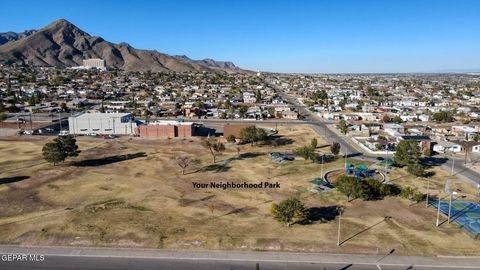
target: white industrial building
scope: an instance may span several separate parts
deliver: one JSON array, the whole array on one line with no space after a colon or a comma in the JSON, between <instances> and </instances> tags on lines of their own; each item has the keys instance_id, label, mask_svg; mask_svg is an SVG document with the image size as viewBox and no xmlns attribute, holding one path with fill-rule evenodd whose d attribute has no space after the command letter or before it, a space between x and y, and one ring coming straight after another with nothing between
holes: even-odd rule
<instances>
[{"instance_id":1,"label":"white industrial building","mask_svg":"<svg viewBox=\"0 0 480 270\"><path fill-rule=\"evenodd\" d=\"M69 117L69 130L70 134L86 135L91 134L102 134L125 135L134 135L137 128L137 125L135 121L133 121L133 117L131 113L84 113L77 116L73 116Z\"/></svg>"},{"instance_id":2,"label":"white industrial building","mask_svg":"<svg viewBox=\"0 0 480 270\"><path fill-rule=\"evenodd\" d=\"M105 60L97 58L90 58L92 59L87 59L83 60L83 66L89 68L106 69Z\"/></svg>"}]
</instances>

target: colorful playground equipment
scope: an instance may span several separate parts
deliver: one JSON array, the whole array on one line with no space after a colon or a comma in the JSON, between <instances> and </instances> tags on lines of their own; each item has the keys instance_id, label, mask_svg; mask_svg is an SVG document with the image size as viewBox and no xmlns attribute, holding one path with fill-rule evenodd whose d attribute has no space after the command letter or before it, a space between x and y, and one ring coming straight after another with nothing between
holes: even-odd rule
<instances>
[{"instance_id":1,"label":"colorful playground equipment","mask_svg":"<svg viewBox=\"0 0 480 270\"><path fill-rule=\"evenodd\" d=\"M347 163L346 166L345 171L347 175L353 175L354 177L358 179L362 178L373 177L375 172L375 170L369 170L367 166L365 165L360 165L356 166L350 163Z\"/></svg>"}]
</instances>

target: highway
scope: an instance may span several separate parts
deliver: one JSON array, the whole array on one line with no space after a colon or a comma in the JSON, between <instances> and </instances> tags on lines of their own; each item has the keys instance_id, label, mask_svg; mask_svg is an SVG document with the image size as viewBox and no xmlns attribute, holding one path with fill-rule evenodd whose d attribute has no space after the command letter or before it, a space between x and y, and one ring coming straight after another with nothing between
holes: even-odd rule
<instances>
[{"instance_id":1,"label":"highway","mask_svg":"<svg viewBox=\"0 0 480 270\"><path fill-rule=\"evenodd\" d=\"M71 247L34 247L0 246L0 269L18 269L22 270L33 269L98 269L122 270L137 269L147 270L152 269L166 269L185 270L189 269L202 270L267 270L300 269L298 270L345 269L367 270L374 269L426 269L480 269L480 258L462 258L426 257L383 255L359 255L337 254L306 253L272 252L234 251L200 251L144 249ZM20 254L43 256L43 260L36 261L28 259L21 261L7 261L14 255ZM9 258L6 254L11 254Z\"/></svg>"}]
</instances>

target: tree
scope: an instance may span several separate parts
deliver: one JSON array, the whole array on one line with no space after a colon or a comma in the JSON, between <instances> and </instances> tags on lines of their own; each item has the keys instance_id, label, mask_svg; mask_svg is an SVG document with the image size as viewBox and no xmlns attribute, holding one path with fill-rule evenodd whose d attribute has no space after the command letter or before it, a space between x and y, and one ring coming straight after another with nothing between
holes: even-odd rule
<instances>
[{"instance_id":1,"label":"tree","mask_svg":"<svg viewBox=\"0 0 480 270\"><path fill-rule=\"evenodd\" d=\"M318 158L318 154L315 151L315 147L314 149L311 145L307 145L296 149L295 148L294 153L301 156L306 160L310 159L313 163Z\"/></svg>"},{"instance_id":2,"label":"tree","mask_svg":"<svg viewBox=\"0 0 480 270\"><path fill-rule=\"evenodd\" d=\"M78 156L81 151L79 149L78 151L78 146L76 143L76 139L71 135L68 135L64 136L60 136L54 139L54 141L62 145L62 147L68 157L74 157Z\"/></svg>"},{"instance_id":3,"label":"tree","mask_svg":"<svg viewBox=\"0 0 480 270\"><path fill-rule=\"evenodd\" d=\"M240 106L239 109L239 111L242 117L244 117L246 114L248 110L248 106Z\"/></svg>"},{"instance_id":4,"label":"tree","mask_svg":"<svg viewBox=\"0 0 480 270\"><path fill-rule=\"evenodd\" d=\"M182 175L185 175L185 172L188 167L192 165L194 165L199 163L201 162L197 159L188 156L182 155L184 156L179 156L175 157L175 161L177 165L181 168Z\"/></svg>"},{"instance_id":5,"label":"tree","mask_svg":"<svg viewBox=\"0 0 480 270\"><path fill-rule=\"evenodd\" d=\"M314 102L316 103L325 104L327 99L328 99L328 95L325 90L321 89L323 90L318 90L314 93L313 98Z\"/></svg>"},{"instance_id":6,"label":"tree","mask_svg":"<svg viewBox=\"0 0 480 270\"><path fill-rule=\"evenodd\" d=\"M362 193L362 188L361 184L358 180L351 176L348 176L344 175L339 177L335 183L337 190L346 195L348 201L360 197Z\"/></svg>"},{"instance_id":7,"label":"tree","mask_svg":"<svg viewBox=\"0 0 480 270\"><path fill-rule=\"evenodd\" d=\"M251 143L253 147L253 145L260 141L265 141L269 138L265 130L261 128L258 128L254 126L250 126L245 128L240 131L240 141L243 143Z\"/></svg>"},{"instance_id":8,"label":"tree","mask_svg":"<svg viewBox=\"0 0 480 270\"><path fill-rule=\"evenodd\" d=\"M384 123L388 123L392 121L391 117L388 115L384 115L382 119L382 120Z\"/></svg>"},{"instance_id":9,"label":"tree","mask_svg":"<svg viewBox=\"0 0 480 270\"><path fill-rule=\"evenodd\" d=\"M61 111L64 112L68 111L68 107L66 103L62 102L60 106L61 107Z\"/></svg>"},{"instance_id":10,"label":"tree","mask_svg":"<svg viewBox=\"0 0 480 270\"><path fill-rule=\"evenodd\" d=\"M403 140L397 145L396 150L394 157L394 161L397 166L407 166L410 164L415 164L420 163L421 152L417 141L413 140Z\"/></svg>"},{"instance_id":11,"label":"tree","mask_svg":"<svg viewBox=\"0 0 480 270\"><path fill-rule=\"evenodd\" d=\"M313 149L316 149L318 145L318 142L316 138L314 138L311 140L311 144L310 144Z\"/></svg>"},{"instance_id":12,"label":"tree","mask_svg":"<svg viewBox=\"0 0 480 270\"><path fill-rule=\"evenodd\" d=\"M338 178L335 185L338 191L346 195L348 200L359 198L366 200L380 199L386 196L395 195L398 189L395 185L384 184L377 180L372 178L360 179L356 179L355 177L343 175Z\"/></svg>"},{"instance_id":13,"label":"tree","mask_svg":"<svg viewBox=\"0 0 480 270\"><path fill-rule=\"evenodd\" d=\"M258 89L256 92L255 96L256 100L256 103L261 103L262 99L261 91Z\"/></svg>"},{"instance_id":14,"label":"tree","mask_svg":"<svg viewBox=\"0 0 480 270\"><path fill-rule=\"evenodd\" d=\"M340 152L341 147L340 143L336 142L334 142L330 147L330 149L333 155L334 154L336 157Z\"/></svg>"},{"instance_id":15,"label":"tree","mask_svg":"<svg viewBox=\"0 0 480 270\"><path fill-rule=\"evenodd\" d=\"M454 120L453 116L451 112L440 111L433 114L433 119L438 122L453 122Z\"/></svg>"},{"instance_id":16,"label":"tree","mask_svg":"<svg viewBox=\"0 0 480 270\"><path fill-rule=\"evenodd\" d=\"M287 227L289 227L294 224L301 222L309 218L309 211L299 199L295 198L290 198L282 201L278 204L273 203L271 209L271 213L274 219L280 222L286 223Z\"/></svg>"},{"instance_id":17,"label":"tree","mask_svg":"<svg viewBox=\"0 0 480 270\"><path fill-rule=\"evenodd\" d=\"M46 144L44 146L42 149L42 153L45 160L54 164L55 165L60 162L64 162L67 157L74 157L78 156L81 151L79 150L76 144L76 139L71 135L66 136L61 136L54 139L53 141Z\"/></svg>"},{"instance_id":18,"label":"tree","mask_svg":"<svg viewBox=\"0 0 480 270\"><path fill-rule=\"evenodd\" d=\"M3 112L0 112L0 122L4 122L7 118L7 114Z\"/></svg>"},{"instance_id":19,"label":"tree","mask_svg":"<svg viewBox=\"0 0 480 270\"><path fill-rule=\"evenodd\" d=\"M57 163L62 162L66 159L67 155L63 150L62 145L57 142L53 141L53 142L46 143L42 149L42 153L45 160L54 164L54 167Z\"/></svg>"},{"instance_id":20,"label":"tree","mask_svg":"<svg viewBox=\"0 0 480 270\"><path fill-rule=\"evenodd\" d=\"M208 138L202 142L202 145L208 149L209 149L210 152L213 158L213 162L216 163L216 158L217 154L221 153L221 152L225 151L225 147L223 143L217 141L216 139L210 137Z\"/></svg>"},{"instance_id":21,"label":"tree","mask_svg":"<svg viewBox=\"0 0 480 270\"><path fill-rule=\"evenodd\" d=\"M403 121L401 117L397 115L397 116L394 117L392 121L396 123L402 123Z\"/></svg>"},{"instance_id":22,"label":"tree","mask_svg":"<svg viewBox=\"0 0 480 270\"><path fill-rule=\"evenodd\" d=\"M345 120L340 120L339 125L338 123L337 128L342 132L340 133L347 134L348 130L348 127Z\"/></svg>"}]
</instances>

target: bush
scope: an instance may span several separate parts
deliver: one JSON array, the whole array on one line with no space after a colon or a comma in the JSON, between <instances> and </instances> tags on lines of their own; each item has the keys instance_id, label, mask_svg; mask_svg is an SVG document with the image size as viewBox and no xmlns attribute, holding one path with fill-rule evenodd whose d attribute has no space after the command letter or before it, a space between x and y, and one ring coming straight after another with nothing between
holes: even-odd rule
<instances>
[{"instance_id":1,"label":"bush","mask_svg":"<svg viewBox=\"0 0 480 270\"><path fill-rule=\"evenodd\" d=\"M228 141L226 142L232 143L236 142L236 138L235 135L231 134L229 135L228 135L226 139Z\"/></svg>"},{"instance_id":2,"label":"bush","mask_svg":"<svg viewBox=\"0 0 480 270\"><path fill-rule=\"evenodd\" d=\"M400 193L400 197L407 199L412 201L419 202L425 199L425 195L417 190L418 189L414 188L408 186L402 188Z\"/></svg>"},{"instance_id":3,"label":"bush","mask_svg":"<svg viewBox=\"0 0 480 270\"><path fill-rule=\"evenodd\" d=\"M413 164L409 164L407 167L407 171L411 174L415 176L420 177L425 175L425 171L424 167L420 164L419 163L415 163Z\"/></svg>"}]
</instances>

